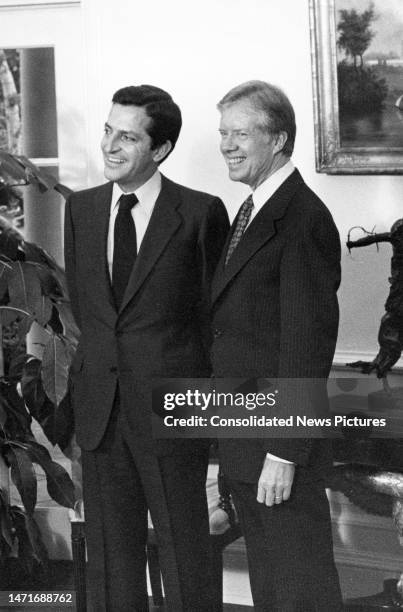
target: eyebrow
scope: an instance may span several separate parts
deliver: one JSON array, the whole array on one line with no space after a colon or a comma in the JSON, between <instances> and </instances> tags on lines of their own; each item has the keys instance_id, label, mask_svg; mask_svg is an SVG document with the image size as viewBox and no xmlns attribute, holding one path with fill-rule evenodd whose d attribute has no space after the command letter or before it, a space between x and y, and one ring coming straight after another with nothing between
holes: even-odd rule
<instances>
[{"instance_id":1,"label":"eyebrow","mask_svg":"<svg viewBox=\"0 0 403 612\"><path fill-rule=\"evenodd\" d=\"M251 130L248 128L236 128L231 130L231 129L224 128L220 128L217 130L221 133L222 132L228 132L228 131L236 133L239 132L247 132Z\"/></svg>"},{"instance_id":2,"label":"eyebrow","mask_svg":"<svg viewBox=\"0 0 403 612\"><path fill-rule=\"evenodd\" d=\"M140 136L136 133L136 132L128 130L118 130L119 134L123 134L132 135L136 137ZM108 122L105 122L104 127L108 128L113 129L113 125L112 127Z\"/></svg>"}]
</instances>

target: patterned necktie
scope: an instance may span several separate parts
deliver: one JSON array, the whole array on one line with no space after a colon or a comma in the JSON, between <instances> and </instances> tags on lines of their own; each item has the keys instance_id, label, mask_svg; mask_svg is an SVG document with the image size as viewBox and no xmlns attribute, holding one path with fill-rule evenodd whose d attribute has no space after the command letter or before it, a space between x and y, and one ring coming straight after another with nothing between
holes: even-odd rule
<instances>
[{"instance_id":1,"label":"patterned necktie","mask_svg":"<svg viewBox=\"0 0 403 612\"><path fill-rule=\"evenodd\" d=\"M253 202L252 193L244 202L241 207L239 213L236 225L230 241L225 261L225 265L227 265L229 260L240 241L249 221L254 204Z\"/></svg>"},{"instance_id":2,"label":"patterned necktie","mask_svg":"<svg viewBox=\"0 0 403 612\"><path fill-rule=\"evenodd\" d=\"M138 200L134 193L126 195L122 195L119 200L119 208L114 227L114 243L112 273L112 286L116 307L119 309L121 305L126 287L137 255L137 250L136 231L134 222L131 211Z\"/></svg>"}]
</instances>

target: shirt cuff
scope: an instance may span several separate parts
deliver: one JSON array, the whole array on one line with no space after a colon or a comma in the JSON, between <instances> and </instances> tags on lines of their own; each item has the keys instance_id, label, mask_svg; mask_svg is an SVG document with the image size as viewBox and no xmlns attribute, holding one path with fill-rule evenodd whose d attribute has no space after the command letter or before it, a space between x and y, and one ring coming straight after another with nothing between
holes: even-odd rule
<instances>
[{"instance_id":1,"label":"shirt cuff","mask_svg":"<svg viewBox=\"0 0 403 612\"><path fill-rule=\"evenodd\" d=\"M293 462L283 459L271 454L272 453L266 453L266 457L275 461L277 461L283 463L294 465L294 462Z\"/></svg>"}]
</instances>

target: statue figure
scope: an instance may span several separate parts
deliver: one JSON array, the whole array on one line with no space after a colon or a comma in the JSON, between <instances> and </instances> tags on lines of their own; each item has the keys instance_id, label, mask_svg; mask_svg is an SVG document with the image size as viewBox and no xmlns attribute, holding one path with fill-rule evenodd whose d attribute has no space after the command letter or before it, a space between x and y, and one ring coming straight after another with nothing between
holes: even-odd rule
<instances>
[{"instance_id":1,"label":"statue figure","mask_svg":"<svg viewBox=\"0 0 403 612\"><path fill-rule=\"evenodd\" d=\"M342 492L356 505L370 513L393 517L402 546L403 543L403 439L377 439L370 436L366 439L357 433L356 437L335 444L335 458L342 463L334 467L329 478L329 487ZM365 232L366 236L354 241L350 240L350 229L347 245L348 249L386 242L391 243L393 251L391 263L390 291L385 304L385 313L382 317L378 335L379 351L372 362L358 361L347 365L366 374L375 373L383 382L384 390L369 394L368 406L383 410L402 406L402 389L391 389L387 383L387 374L399 359L403 349L403 219L399 219L392 226L390 232L381 233ZM366 610L403 610L403 573L399 580L390 579L384 581L384 591L375 595L348 601L347 605L359 606Z\"/></svg>"},{"instance_id":2,"label":"statue figure","mask_svg":"<svg viewBox=\"0 0 403 612\"><path fill-rule=\"evenodd\" d=\"M393 253L391 263L390 291L385 306L386 313L382 317L378 335L380 349L375 359L371 362L358 361L347 365L353 368L360 368L362 373L368 373L375 372L378 378L384 378L401 356L403 345L403 219L399 219L392 226L390 232L380 233L369 233L363 238L350 242L350 235L347 244L348 249L366 246L374 243L387 242L392 243Z\"/></svg>"}]
</instances>

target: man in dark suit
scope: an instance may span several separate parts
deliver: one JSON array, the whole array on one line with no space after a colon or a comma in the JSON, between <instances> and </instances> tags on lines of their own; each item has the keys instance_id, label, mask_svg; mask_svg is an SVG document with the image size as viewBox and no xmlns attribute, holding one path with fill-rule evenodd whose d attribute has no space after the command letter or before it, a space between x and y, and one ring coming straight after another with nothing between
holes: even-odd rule
<instances>
[{"instance_id":1,"label":"man in dark suit","mask_svg":"<svg viewBox=\"0 0 403 612\"><path fill-rule=\"evenodd\" d=\"M94 610L110 612L148 611L145 549L147 534L147 514L150 510L159 545L167 608L170 612L206 611L212 609L209 573L209 532L205 485L209 443L204 440L153 440L151 429L151 386L153 377L202 377L210 375L209 349L210 339L210 282L228 230L228 220L224 206L218 198L180 186L161 175L157 168L174 148L181 126L180 110L168 93L152 85L125 87L114 94L102 144L107 184L73 194L67 201L65 223L65 252L66 272L74 315L81 331L81 338L71 371L77 439L82 451L86 531L89 559L89 582Z\"/></svg>"},{"instance_id":2,"label":"man in dark suit","mask_svg":"<svg viewBox=\"0 0 403 612\"><path fill-rule=\"evenodd\" d=\"M296 132L293 108L284 92L262 81L250 81L231 90L218 105L221 115L221 151L228 166L230 179L248 184L253 191L242 206L235 220L213 280L212 295L214 334L212 361L215 377L327 379L332 362L338 328L338 307L336 295L340 279L340 246L338 234L330 213L319 199L307 186L290 160ZM252 593L256 611L261 612L328 612L342 609L338 580L333 558L329 511L322 471L329 461L327 440L275 438L219 439L222 467L230 486L246 540ZM304 414L306 398L293 395L294 391L283 384L283 389L292 403Z\"/></svg>"}]
</instances>

